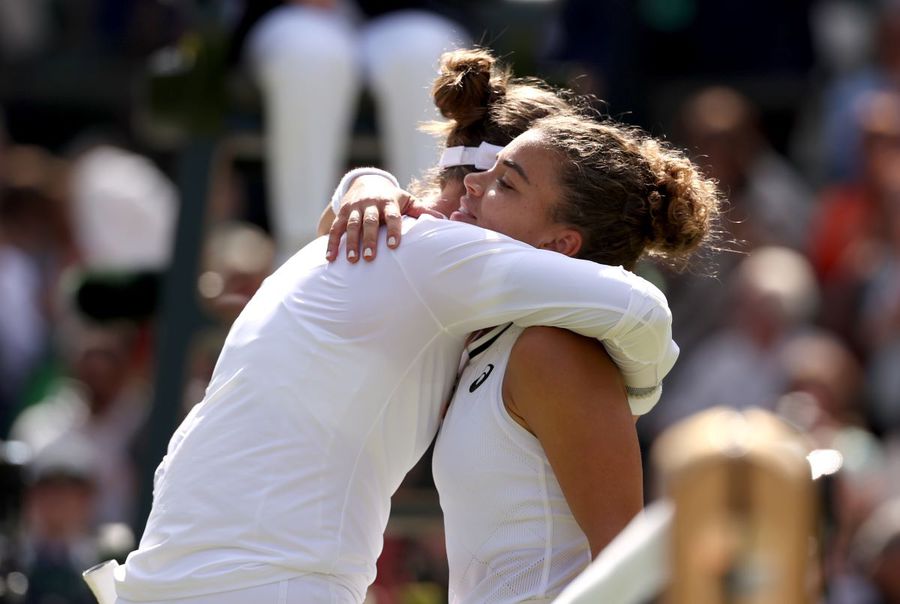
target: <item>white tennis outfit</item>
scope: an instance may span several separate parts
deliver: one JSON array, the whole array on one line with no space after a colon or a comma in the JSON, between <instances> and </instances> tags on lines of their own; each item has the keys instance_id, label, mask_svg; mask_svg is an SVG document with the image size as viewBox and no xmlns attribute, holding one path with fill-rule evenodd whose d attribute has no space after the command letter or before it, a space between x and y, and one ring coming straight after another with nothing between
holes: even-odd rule
<instances>
[{"instance_id":1,"label":"white tennis outfit","mask_svg":"<svg viewBox=\"0 0 900 604\"><path fill-rule=\"evenodd\" d=\"M467 346L468 361L438 435L433 456L433 473L444 517L449 568L449 600L451 604L508 604L524 602L551 602L591 561L589 542L574 518L540 442L510 416L503 402L502 385L510 354L523 328L510 324L492 330Z\"/></svg>"},{"instance_id":2,"label":"white tennis outfit","mask_svg":"<svg viewBox=\"0 0 900 604\"><path fill-rule=\"evenodd\" d=\"M138 550L130 554L116 583L120 602L172 601L224 603L228 593L265 585L260 590L302 594L305 580L320 596L278 596L277 602L361 602L373 578L393 493L433 439L454 380L467 333L511 321L521 325L554 325L604 340L623 370L632 393L648 407L659 397L659 384L674 362L678 350L671 338L671 317L663 295L651 284L620 268L603 266L531 247L488 230L450 221L403 219L403 245L390 251L381 239L381 252L374 263L325 262L325 237L305 247L268 278L231 328L203 401L196 405L174 434L156 476L153 507ZM244 600L262 604L271 600L250 590Z\"/></svg>"}]
</instances>

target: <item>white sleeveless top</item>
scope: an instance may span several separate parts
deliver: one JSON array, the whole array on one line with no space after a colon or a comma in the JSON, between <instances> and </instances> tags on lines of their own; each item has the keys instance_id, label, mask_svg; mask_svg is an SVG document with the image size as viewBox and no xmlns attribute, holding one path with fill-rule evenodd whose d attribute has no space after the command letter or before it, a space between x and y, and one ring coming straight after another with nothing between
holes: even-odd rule
<instances>
[{"instance_id":1,"label":"white sleeveless top","mask_svg":"<svg viewBox=\"0 0 900 604\"><path fill-rule=\"evenodd\" d=\"M519 602L549 602L591 562L588 539L576 522L539 441L508 414L502 399L502 385L511 349L524 328L513 325L495 328L468 346L469 362L463 372L436 441L433 458L433 472L444 516L449 573L449 603L495 604Z\"/></svg>"}]
</instances>

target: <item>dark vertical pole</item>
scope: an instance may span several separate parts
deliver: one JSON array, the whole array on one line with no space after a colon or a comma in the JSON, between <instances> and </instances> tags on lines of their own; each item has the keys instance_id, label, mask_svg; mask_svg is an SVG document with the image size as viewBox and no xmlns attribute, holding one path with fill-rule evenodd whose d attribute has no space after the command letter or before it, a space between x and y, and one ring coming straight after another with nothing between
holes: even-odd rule
<instances>
[{"instance_id":1,"label":"dark vertical pole","mask_svg":"<svg viewBox=\"0 0 900 604\"><path fill-rule=\"evenodd\" d=\"M203 323L203 318L197 302L196 284L204 226L210 167L215 141L210 137L191 139L180 152L177 162L176 178L180 194L180 209L171 264L163 282L157 328L155 358L154 399L144 436L139 458L139 498L138 515L135 519L135 534L140 537L150 510L154 471L165 453L168 441L180 418L188 354L192 336Z\"/></svg>"}]
</instances>

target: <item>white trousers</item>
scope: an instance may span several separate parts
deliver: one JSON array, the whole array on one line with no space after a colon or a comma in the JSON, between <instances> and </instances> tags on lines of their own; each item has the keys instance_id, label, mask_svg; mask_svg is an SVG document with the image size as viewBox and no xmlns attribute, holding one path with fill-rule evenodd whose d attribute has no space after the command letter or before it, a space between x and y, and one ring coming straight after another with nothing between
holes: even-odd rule
<instances>
[{"instance_id":1,"label":"white trousers","mask_svg":"<svg viewBox=\"0 0 900 604\"><path fill-rule=\"evenodd\" d=\"M307 575L292 579L239 590L217 593L204 596L166 600L165 604L339 604L360 604L359 600L345 587L320 575ZM119 597L114 604L164 604L159 603L129 600Z\"/></svg>"},{"instance_id":2,"label":"white trousers","mask_svg":"<svg viewBox=\"0 0 900 604\"><path fill-rule=\"evenodd\" d=\"M441 53L459 46L463 37L455 24L439 16L423 11L398 11L355 26L348 13L287 4L266 15L252 31L248 40L249 63L262 91L264 103L269 214L281 258L291 254L314 238L318 218L345 166L346 152L361 86L367 86L376 100L378 125L386 167L404 185L437 162L439 146L433 137L417 130L421 122L438 118L430 93Z\"/></svg>"}]
</instances>

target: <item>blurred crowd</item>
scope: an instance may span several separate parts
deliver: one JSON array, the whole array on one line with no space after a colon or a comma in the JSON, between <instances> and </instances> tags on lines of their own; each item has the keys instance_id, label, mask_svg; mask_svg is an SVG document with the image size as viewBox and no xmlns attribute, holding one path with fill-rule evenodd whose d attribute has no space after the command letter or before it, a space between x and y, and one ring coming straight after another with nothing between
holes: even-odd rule
<instances>
[{"instance_id":1,"label":"blurred crowd","mask_svg":"<svg viewBox=\"0 0 900 604\"><path fill-rule=\"evenodd\" d=\"M142 461L151 431L159 342L167 318L159 305L169 269L181 261L175 244L180 211L191 204L202 204L198 264L191 297L203 313L191 338L178 413L200 400L228 326L268 273L312 234L313 221L343 169L363 162L384 165L407 181L435 162L437 147L414 128L434 112L415 97L428 99L429 69L443 48L475 41L505 53L518 75L536 75L596 97L598 111L646 128L687 150L728 195L719 251L680 272L646 263L639 271L667 292L682 353L657 408L637 424L646 451L665 429L691 414L717 405L768 408L802 432L813 447L839 450L843 469L821 482L821 604L900 604L900 0L776 0L629 2L590 0L435 2L76 0L2 0L0 9L0 602L92 602L79 572L102 559L125 556L138 536L151 466ZM411 473L398 495L371 600L378 603L444 602L446 573L439 517L427 459ZM201 199L184 199L178 152L198 136L215 140ZM656 497L653 467L646 466L648 501ZM379 143L374 152L363 144L371 132ZM315 200L301 212L297 199Z\"/></svg>"}]
</instances>

